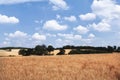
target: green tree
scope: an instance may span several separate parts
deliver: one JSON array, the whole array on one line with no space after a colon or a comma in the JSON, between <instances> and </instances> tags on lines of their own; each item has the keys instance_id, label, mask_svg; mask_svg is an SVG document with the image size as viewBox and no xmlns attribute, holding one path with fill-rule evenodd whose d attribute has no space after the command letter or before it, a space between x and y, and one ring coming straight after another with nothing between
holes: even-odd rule
<instances>
[{"instance_id":1,"label":"green tree","mask_svg":"<svg viewBox=\"0 0 120 80\"><path fill-rule=\"evenodd\" d=\"M106 47L108 48L108 52L112 53L114 50L115 49L111 46Z\"/></svg>"},{"instance_id":2,"label":"green tree","mask_svg":"<svg viewBox=\"0 0 120 80\"><path fill-rule=\"evenodd\" d=\"M28 50L27 48L27 54L29 55L34 54L33 49L29 48Z\"/></svg>"},{"instance_id":3,"label":"green tree","mask_svg":"<svg viewBox=\"0 0 120 80\"><path fill-rule=\"evenodd\" d=\"M19 51L19 55L26 56L28 55L27 50L23 49L20 49Z\"/></svg>"},{"instance_id":4,"label":"green tree","mask_svg":"<svg viewBox=\"0 0 120 80\"><path fill-rule=\"evenodd\" d=\"M54 51L54 47L51 45L49 45L47 49L49 53L49 55L51 51Z\"/></svg>"},{"instance_id":5,"label":"green tree","mask_svg":"<svg viewBox=\"0 0 120 80\"><path fill-rule=\"evenodd\" d=\"M115 47L114 45L114 51L118 50L117 49L116 45Z\"/></svg>"},{"instance_id":6,"label":"green tree","mask_svg":"<svg viewBox=\"0 0 120 80\"><path fill-rule=\"evenodd\" d=\"M35 54L38 55L42 55L47 54L47 50L45 45L37 45L35 48Z\"/></svg>"},{"instance_id":7,"label":"green tree","mask_svg":"<svg viewBox=\"0 0 120 80\"><path fill-rule=\"evenodd\" d=\"M117 50L117 52L120 52L120 47L118 47Z\"/></svg>"}]
</instances>

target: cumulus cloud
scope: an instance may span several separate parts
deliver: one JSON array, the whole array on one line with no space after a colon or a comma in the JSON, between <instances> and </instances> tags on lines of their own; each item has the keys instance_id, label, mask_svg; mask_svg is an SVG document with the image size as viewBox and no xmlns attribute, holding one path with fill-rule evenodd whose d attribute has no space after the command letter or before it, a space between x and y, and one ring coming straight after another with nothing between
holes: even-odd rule
<instances>
[{"instance_id":1,"label":"cumulus cloud","mask_svg":"<svg viewBox=\"0 0 120 80\"><path fill-rule=\"evenodd\" d=\"M119 24L120 18L120 5L117 4L115 0L94 0L91 6L92 10L93 13L98 17L100 18L98 19L102 20L97 24L93 23L92 26L94 29L101 32L110 31L113 26L117 26L115 27L119 26L116 24Z\"/></svg>"},{"instance_id":2,"label":"cumulus cloud","mask_svg":"<svg viewBox=\"0 0 120 80\"><path fill-rule=\"evenodd\" d=\"M12 4L22 3L29 2L33 2L40 1L44 1L42 0L0 0L0 4L5 4L3 5Z\"/></svg>"},{"instance_id":3,"label":"cumulus cloud","mask_svg":"<svg viewBox=\"0 0 120 80\"><path fill-rule=\"evenodd\" d=\"M75 43L71 40L69 40L58 38L60 39L56 39L55 41L55 45L58 47L62 47L69 44L69 45L73 45Z\"/></svg>"},{"instance_id":4,"label":"cumulus cloud","mask_svg":"<svg viewBox=\"0 0 120 80\"><path fill-rule=\"evenodd\" d=\"M69 8L67 4L64 0L49 0L52 5L53 3L53 10L57 10L61 9L66 10Z\"/></svg>"},{"instance_id":5,"label":"cumulus cloud","mask_svg":"<svg viewBox=\"0 0 120 80\"><path fill-rule=\"evenodd\" d=\"M67 29L67 25L61 25L55 20L48 20L50 21L46 21L43 26L43 29L50 30L66 30Z\"/></svg>"},{"instance_id":6,"label":"cumulus cloud","mask_svg":"<svg viewBox=\"0 0 120 80\"><path fill-rule=\"evenodd\" d=\"M5 15L0 14L0 24L11 23L12 24L19 23L19 19L13 16L14 17L9 17Z\"/></svg>"},{"instance_id":7,"label":"cumulus cloud","mask_svg":"<svg viewBox=\"0 0 120 80\"><path fill-rule=\"evenodd\" d=\"M85 21L89 20L93 20L96 19L96 15L93 13L86 13L88 14L83 14L79 15L80 19Z\"/></svg>"},{"instance_id":8,"label":"cumulus cloud","mask_svg":"<svg viewBox=\"0 0 120 80\"><path fill-rule=\"evenodd\" d=\"M16 31L13 33L4 33L5 37L5 39L3 43L3 45L4 45L7 46L5 45L10 46L24 46L26 43L27 45L27 43L29 40L29 35L27 33L20 31Z\"/></svg>"},{"instance_id":9,"label":"cumulus cloud","mask_svg":"<svg viewBox=\"0 0 120 80\"><path fill-rule=\"evenodd\" d=\"M76 17L75 16L71 16L69 17L64 17L65 20L72 22L76 21Z\"/></svg>"},{"instance_id":10,"label":"cumulus cloud","mask_svg":"<svg viewBox=\"0 0 120 80\"><path fill-rule=\"evenodd\" d=\"M51 37L56 37L56 34L53 34L47 33L46 36Z\"/></svg>"},{"instance_id":11,"label":"cumulus cloud","mask_svg":"<svg viewBox=\"0 0 120 80\"><path fill-rule=\"evenodd\" d=\"M26 33L19 31L15 31L17 32L7 34L5 34L9 36L7 37L14 38L22 38L27 36L27 33Z\"/></svg>"},{"instance_id":12,"label":"cumulus cloud","mask_svg":"<svg viewBox=\"0 0 120 80\"><path fill-rule=\"evenodd\" d=\"M76 42L78 45L78 42L82 40L82 36L78 34L74 34L70 33L67 34L63 33L58 33L57 35L57 39L55 41L55 45L59 47L61 47L65 45L76 45Z\"/></svg>"},{"instance_id":13,"label":"cumulus cloud","mask_svg":"<svg viewBox=\"0 0 120 80\"><path fill-rule=\"evenodd\" d=\"M95 13L98 17L103 18L111 19L115 18L119 18L120 16L120 5L117 5L115 1L116 0L101 0L97 1L99 0L94 0L92 6L91 6L93 13Z\"/></svg>"},{"instance_id":14,"label":"cumulus cloud","mask_svg":"<svg viewBox=\"0 0 120 80\"><path fill-rule=\"evenodd\" d=\"M83 38L82 35L79 35L79 34L72 34L71 32L70 34L63 34L63 33L59 33L57 35L58 36L58 39L56 41L57 46L60 46L61 45L63 46L63 45L79 45L80 44L84 46L84 45L91 45L94 40L95 40L95 35L91 33L89 34L87 38ZM78 44L78 43L80 43Z\"/></svg>"},{"instance_id":15,"label":"cumulus cloud","mask_svg":"<svg viewBox=\"0 0 120 80\"><path fill-rule=\"evenodd\" d=\"M104 32L108 31L107 32L112 30L113 26L114 26L115 29L115 25L117 27L119 27L120 17L120 5L117 4L116 0L93 0L93 2L91 6L92 12L90 13L88 13L80 15L79 16L81 20L93 20L97 18L99 20L96 24L95 22L89 25L91 27L95 30L100 32Z\"/></svg>"},{"instance_id":16,"label":"cumulus cloud","mask_svg":"<svg viewBox=\"0 0 120 80\"><path fill-rule=\"evenodd\" d=\"M95 35L91 33L91 34L88 35L88 39L89 37L90 39L95 37Z\"/></svg>"},{"instance_id":17,"label":"cumulus cloud","mask_svg":"<svg viewBox=\"0 0 120 80\"><path fill-rule=\"evenodd\" d=\"M38 33L34 33L32 36L33 39L38 40L44 40L42 41L46 40L46 36L45 35L41 35Z\"/></svg>"},{"instance_id":18,"label":"cumulus cloud","mask_svg":"<svg viewBox=\"0 0 120 80\"><path fill-rule=\"evenodd\" d=\"M58 9L68 10L69 8L67 4L64 0L45 0L49 2L54 6L52 6L53 10L60 10ZM0 0L0 5L4 5L13 4L23 3L28 2L37 2L46 1L44 0Z\"/></svg>"},{"instance_id":19,"label":"cumulus cloud","mask_svg":"<svg viewBox=\"0 0 120 80\"><path fill-rule=\"evenodd\" d=\"M94 28L96 30L100 32L104 32L112 30L111 29L111 28L110 24L109 24L105 22L101 22L97 24L93 23L92 25L89 25Z\"/></svg>"},{"instance_id":20,"label":"cumulus cloud","mask_svg":"<svg viewBox=\"0 0 120 80\"><path fill-rule=\"evenodd\" d=\"M37 33L31 34L33 35L28 35L27 33L20 31L16 31L13 33L4 33L5 37L5 41L4 39L3 45L7 46L5 45L10 46L20 46L29 47L34 46L38 44L40 44L46 40L46 35L41 34Z\"/></svg>"},{"instance_id":21,"label":"cumulus cloud","mask_svg":"<svg viewBox=\"0 0 120 80\"><path fill-rule=\"evenodd\" d=\"M64 39L73 40L81 40L82 38L82 36L80 35L68 34L64 34L58 33L57 35L64 38Z\"/></svg>"},{"instance_id":22,"label":"cumulus cloud","mask_svg":"<svg viewBox=\"0 0 120 80\"><path fill-rule=\"evenodd\" d=\"M73 30L74 30L81 34L86 34L89 30L85 27L80 25L77 27L73 28Z\"/></svg>"}]
</instances>

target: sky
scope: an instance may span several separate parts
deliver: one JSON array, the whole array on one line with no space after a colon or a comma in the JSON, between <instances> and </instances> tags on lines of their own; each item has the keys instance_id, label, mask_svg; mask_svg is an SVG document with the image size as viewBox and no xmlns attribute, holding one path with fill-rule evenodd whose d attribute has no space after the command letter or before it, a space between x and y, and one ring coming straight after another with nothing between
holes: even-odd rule
<instances>
[{"instance_id":1,"label":"sky","mask_svg":"<svg viewBox=\"0 0 120 80\"><path fill-rule=\"evenodd\" d=\"M110 45L112 46L117 45L115 46L120 46L120 0L0 0L0 47L6 47L10 46L17 47L33 47L37 45L41 45L43 44L48 45L52 45L55 47L60 47L65 45L86 46L106 46Z\"/></svg>"}]
</instances>

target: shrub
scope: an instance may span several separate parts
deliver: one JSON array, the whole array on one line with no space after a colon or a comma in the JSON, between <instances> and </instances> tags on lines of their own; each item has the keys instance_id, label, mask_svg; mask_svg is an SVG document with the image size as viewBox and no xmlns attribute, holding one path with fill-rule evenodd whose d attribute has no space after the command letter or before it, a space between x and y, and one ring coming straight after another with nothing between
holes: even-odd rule
<instances>
[{"instance_id":1,"label":"shrub","mask_svg":"<svg viewBox=\"0 0 120 80\"><path fill-rule=\"evenodd\" d=\"M20 49L19 51L19 55L27 56L28 55L26 50L24 49Z\"/></svg>"},{"instance_id":2,"label":"shrub","mask_svg":"<svg viewBox=\"0 0 120 80\"><path fill-rule=\"evenodd\" d=\"M47 49L45 45L37 45L35 48L35 54L38 55L43 55L48 54L48 53Z\"/></svg>"}]
</instances>

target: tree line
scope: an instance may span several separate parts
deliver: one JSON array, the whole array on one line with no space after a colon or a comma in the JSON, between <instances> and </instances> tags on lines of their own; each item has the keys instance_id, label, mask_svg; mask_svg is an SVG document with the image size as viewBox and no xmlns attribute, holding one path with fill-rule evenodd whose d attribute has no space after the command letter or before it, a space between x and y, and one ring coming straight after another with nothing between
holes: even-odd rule
<instances>
[{"instance_id":1,"label":"tree line","mask_svg":"<svg viewBox=\"0 0 120 80\"><path fill-rule=\"evenodd\" d=\"M37 45L33 48L24 48L20 49L19 54L20 55L26 56L33 55L52 55L54 54L50 54L50 52L55 50L59 50L60 51L56 54L59 55L65 55L65 49L71 49L71 51L67 54L92 54L96 53L94 54L98 53L96 54L101 53L109 53L116 52L120 52L120 47L114 46L100 47L86 46L77 46L67 45L60 48L55 48L51 45L48 46L44 45Z\"/></svg>"}]
</instances>

